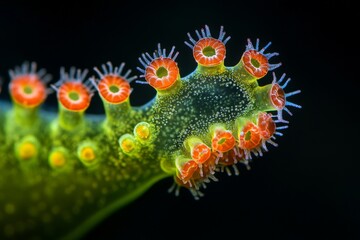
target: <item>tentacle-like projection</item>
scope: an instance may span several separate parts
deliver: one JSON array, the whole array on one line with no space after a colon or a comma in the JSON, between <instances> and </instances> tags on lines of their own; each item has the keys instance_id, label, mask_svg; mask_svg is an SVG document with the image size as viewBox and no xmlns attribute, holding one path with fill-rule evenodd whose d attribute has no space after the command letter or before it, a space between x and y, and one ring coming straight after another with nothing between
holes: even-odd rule
<instances>
[{"instance_id":1,"label":"tentacle-like projection","mask_svg":"<svg viewBox=\"0 0 360 240\"><path fill-rule=\"evenodd\" d=\"M71 68L67 72L61 67L59 80L47 87L50 78L43 69L38 70L35 63L25 63L9 71L9 81L5 78L0 79L0 94L8 87L12 103L0 102L0 239L52 239L60 237L66 239L77 239L109 214L134 200L162 178L170 177L175 180L169 191L178 195L186 188L198 201L206 192L206 186L219 181L218 174L237 175L244 169L250 169L252 161L264 155L273 147L277 147L276 137L283 136L283 130L289 127L288 117L293 115L292 109L297 109L302 107L288 99L298 94L301 90L288 90L291 78L285 79L285 73L278 80L274 71L282 65L272 58L278 56L278 52L269 52L271 43L261 46L258 38L254 43L249 40L244 44L242 56L236 66L226 66L226 45L230 38L221 26L214 38L209 26L205 26L193 34L188 33L185 44L190 47L198 67L185 77L180 75L181 65L176 62L178 54L172 46L169 52L159 44L153 52L140 54L139 78L131 73L131 69L125 69L125 63L114 65L109 61L99 67L93 67L93 72ZM148 84L156 90L156 96L144 106L132 106L130 102L133 80ZM85 113L92 102L95 91L100 97L105 114L99 115ZM55 92L58 102L58 113L43 109L46 97ZM266 77L272 71L273 77Z\"/></svg>"}]
</instances>

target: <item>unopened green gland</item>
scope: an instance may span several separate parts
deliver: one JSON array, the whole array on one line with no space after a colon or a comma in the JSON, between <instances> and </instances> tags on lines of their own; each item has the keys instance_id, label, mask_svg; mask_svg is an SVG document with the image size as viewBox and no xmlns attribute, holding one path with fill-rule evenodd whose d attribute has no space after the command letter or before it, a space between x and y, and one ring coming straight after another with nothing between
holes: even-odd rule
<instances>
[{"instance_id":1,"label":"unopened green gland","mask_svg":"<svg viewBox=\"0 0 360 240\"><path fill-rule=\"evenodd\" d=\"M196 194L199 189L193 187L198 183L213 177L222 161L221 156L229 156L234 153L238 160L248 162L252 154L258 154L264 146L259 144L247 149L238 146L250 146L241 142L241 137L248 121L257 124L259 113L270 111L277 113L275 122L287 123L282 116L282 111L287 105L298 106L287 101L281 106L281 99L285 100L286 96L272 92L276 81L261 87L257 81L260 77L247 66L245 53L249 51L257 51L263 56L272 57L255 47L250 42L239 63L233 67L225 67L222 59L218 64L210 62L210 66L205 65L194 55L198 65L197 70L185 77L176 76L169 86L155 84L148 79L146 67L161 59L176 60L173 56L157 51L154 57L146 57L142 59L144 78L157 90L157 94L153 100L141 107L131 107L128 97L120 103L113 104L103 98L105 112L104 116L86 114L82 111L72 111L59 104L59 114L42 110L40 106L29 107L13 98L13 104L1 101L0 116L0 225L0 238L18 239L25 236L29 239L75 239L83 235L108 215L129 203L141 195L155 183L166 177L173 177L178 180L178 187L189 188L191 192ZM213 149L212 156L218 160L209 171L202 166L202 176L196 178L195 174L188 183L181 181L187 169L179 169L174 162L178 158L191 159L193 155L189 150L194 148L183 145L190 138L199 139L209 147L215 146L212 142L216 133L213 129L226 129L232 133L236 141L236 146L228 152L221 152L221 148ZM224 34L221 29L218 39L212 38L206 25L206 30L197 41L190 39L193 49L204 39L216 40L225 46ZM217 51L206 45L202 57L212 57ZM172 69L166 69L166 63L164 71L160 69L157 74L158 80L171 74ZM261 67L258 62L249 67L256 69ZM217 146L226 143L227 139L220 139ZM267 63L266 73L272 69L272 65ZM247 157L240 155L240 151L247 152ZM121 71L109 69L114 74ZM265 144L267 140L261 139L261 144ZM245 132L256 136L256 132ZM112 87L110 91L118 91Z\"/></svg>"}]
</instances>

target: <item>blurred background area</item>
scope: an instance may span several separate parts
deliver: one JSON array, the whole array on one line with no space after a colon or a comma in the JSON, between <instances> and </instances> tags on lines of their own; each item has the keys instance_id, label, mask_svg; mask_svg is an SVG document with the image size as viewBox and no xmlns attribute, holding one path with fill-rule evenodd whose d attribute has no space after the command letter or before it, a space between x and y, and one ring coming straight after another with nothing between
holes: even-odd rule
<instances>
[{"instance_id":1,"label":"blurred background area","mask_svg":"<svg viewBox=\"0 0 360 240\"><path fill-rule=\"evenodd\" d=\"M94 74L93 67L111 61L115 66L123 62L137 75L141 75L136 69L141 53L154 51L158 43L169 50L174 45L180 53L177 60L181 76L185 76L193 71L196 66L191 50L184 44L188 31L194 36L195 30L209 25L213 36L217 37L221 25L232 39L227 43L226 66L233 66L239 61L249 37L254 41L259 37L261 46L271 41L268 51L281 53L270 62L281 62L282 66L275 70L278 77L284 72L293 79L287 91L301 89L302 93L292 98L294 102L303 106L302 110L292 108L293 116L285 115L290 121L289 129L283 131L285 136L277 138L278 148L270 147L270 151L261 158L255 158L250 172L240 166L240 176L218 175L220 181L209 184L201 201L195 201L189 192L182 188L179 198L167 193L167 189L172 185L172 179L166 179L153 186L148 192L125 208L114 213L86 235L84 239L120 239L171 238L177 235L186 238L190 236L198 238L231 237L249 239L301 239L337 237L341 239L357 239L359 235L360 198L357 150L359 131L356 114L358 103L358 69L355 51L357 47L354 35L358 29L355 25L354 7L345 1L308 2L304 1L212 1L154 1L142 3L137 1L89 1L83 4L74 2L48 1L43 3L6 1L0 1L0 77L4 82L0 100L10 101L6 88L9 81L8 70L27 61L36 61L40 68L45 68L53 77L53 83L58 80L60 66L68 69L72 66L90 69L89 77ZM142 105L154 97L155 92L150 86L133 83L134 90L130 98L132 105ZM96 94L87 112L95 114L103 114L101 99ZM56 112L56 95L52 93L43 107ZM272 79L270 74L260 81L260 85L269 84Z\"/></svg>"}]
</instances>

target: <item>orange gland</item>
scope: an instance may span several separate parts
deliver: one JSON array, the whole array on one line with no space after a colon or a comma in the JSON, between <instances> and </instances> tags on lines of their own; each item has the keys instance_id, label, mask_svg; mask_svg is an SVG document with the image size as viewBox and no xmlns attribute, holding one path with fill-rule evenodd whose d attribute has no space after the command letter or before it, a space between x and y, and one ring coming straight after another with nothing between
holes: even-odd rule
<instances>
[{"instance_id":1,"label":"orange gland","mask_svg":"<svg viewBox=\"0 0 360 240\"><path fill-rule=\"evenodd\" d=\"M204 38L206 39L202 39L197 42L193 49L193 54L194 58L198 64L209 67L218 65L224 61L226 53L226 49L224 44L220 41L216 39L212 38Z\"/></svg>"},{"instance_id":2,"label":"orange gland","mask_svg":"<svg viewBox=\"0 0 360 240\"><path fill-rule=\"evenodd\" d=\"M232 149L235 145L235 139L231 132L231 131L223 129L224 128L218 128L216 129L215 130L212 139L212 147L213 151L226 152Z\"/></svg>"},{"instance_id":3,"label":"orange gland","mask_svg":"<svg viewBox=\"0 0 360 240\"><path fill-rule=\"evenodd\" d=\"M300 89L292 92L287 93L286 94L284 90L288 84L291 80L289 77L286 81L286 82L281 85L280 84L285 78L286 74L285 73L281 76L279 80L278 81L274 72L273 75L272 87L270 91L270 98L272 103L277 110L281 110L282 109L286 110L291 116L293 114L284 106L289 106L297 108L301 108L301 106L292 102L288 102L287 98L297 94L301 93Z\"/></svg>"},{"instance_id":4,"label":"orange gland","mask_svg":"<svg viewBox=\"0 0 360 240\"><path fill-rule=\"evenodd\" d=\"M175 164L177 168L177 174L180 179L185 183L189 182L189 180L193 178L194 174L196 173L199 168L198 164L194 161L195 160L185 158L181 156L179 157L177 157L175 161Z\"/></svg>"},{"instance_id":5,"label":"orange gland","mask_svg":"<svg viewBox=\"0 0 360 240\"><path fill-rule=\"evenodd\" d=\"M226 49L225 45L230 38L230 36L223 40L225 36L225 32L223 30L223 26L221 26L219 36L217 39L212 37L209 27L205 24L205 29L201 29L201 33L197 30L195 31L198 38L196 41L189 33L187 34L189 38L190 42L185 41L185 44L190 47L193 51L193 55L196 62L200 65L207 67L211 67L216 66L222 63L226 56Z\"/></svg>"},{"instance_id":6,"label":"orange gland","mask_svg":"<svg viewBox=\"0 0 360 240\"><path fill-rule=\"evenodd\" d=\"M147 69L146 68L145 78L149 83L152 86L156 89L161 90L167 89L168 88L173 85L178 78L179 72L176 62L168 58L160 58L152 61Z\"/></svg>"},{"instance_id":7,"label":"orange gland","mask_svg":"<svg viewBox=\"0 0 360 240\"><path fill-rule=\"evenodd\" d=\"M125 154L131 154L135 152L137 147L136 140L134 136L130 134L125 134L121 136L118 141L121 149Z\"/></svg>"},{"instance_id":8,"label":"orange gland","mask_svg":"<svg viewBox=\"0 0 360 240\"><path fill-rule=\"evenodd\" d=\"M33 61L29 67L29 63L25 62L21 67L16 67L15 70L10 70L9 72L11 79L9 86L9 91L12 98L14 102L22 106L30 108L36 107L43 103L47 96L46 83L51 79L49 75L48 76L43 68L37 72L36 69L36 63Z\"/></svg>"},{"instance_id":9,"label":"orange gland","mask_svg":"<svg viewBox=\"0 0 360 240\"><path fill-rule=\"evenodd\" d=\"M115 104L121 103L127 100L130 94L130 84L122 78L120 76L110 75L106 75L105 77L101 79L98 85L99 92L102 98L106 101L110 103Z\"/></svg>"},{"instance_id":10,"label":"orange gland","mask_svg":"<svg viewBox=\"0 0 360 240\"><path fill-rule=\"evenodd\" d=\"M256 78L260 78L264 77L267 73L269 69L269 66L267 58L265 56L254 50L247 50L243 55L242 59L245 68L249 74Z\"/></svg>"},{"instance_id":11,"label":"orange gland","mask_svg":"<svg viewBox=\"0 0 360 240\"><path fill-rule=\"evenodd\" d=\"M200 138L194 136L190 136L192 137L188 137L184 142L184 145L186 149L190 152L191 158L196 162L197 162L200 167L204 163L210 158L211 154L211 148L206 145Z\"/></svg>"},{"instance_id":12,"label":"orange gland","mask_svg":"<svg viewBox=\"0 0 360 240\"><path fill-rule=\"evenodd\" d=\"M183 181L186 182L190 180L195 172L197 171L198 167L197 163L193 160L190 160L182 166L182 169L180 174Z\"/></svg>"},{"instance_id":13,"label":"orange gland","mask_svg":"<svg viewBox=\"0 0 360 240\"><path fill-rule=\"evenodd\" d=\"M278 55L278 53L274 52L275 53L270 53L264 54L265 50L271 45L270 41L266 46L261 49L259 49L259 39L257 39L255 47L253 45L249 38L248 40L248 44L246 46L246 50L243 55L242 57L242 61L247 72L256 78L261 78L265 76L268 72L269 70L273 70L281 66L281 63L275 64L269 64L269 59L273 57Z\"/></svg>"},{"instance_id":14,"label":"orange gland","mask_svg":"<svg viewBox=\"0 0 360 240\"><path fill-rule=\"evenodd\" d=\"M141 141L145 141L149 139L150 139L151 135L151 128L149 123L145 122L139 122L134 128L134 136Z\"/></svg>"},{"instance_id":15,"label":"orange gland","mask_svg":"<svg viewBox=\"0 0 360 240\"><path fill-rule=\"evenodd\" d=\"M250 150L258 147L261 143L261 139L260 130L258 126L251 122L249 122L245 124L245 125L239 133L239 146L241 149Z\"/></svg>"},{"instance_id":16,"label":"orange gland","mask_svg":"<svg viewBox=\"0 0 360 240\"><path fill-rule=\"evenodd\" d=\"M261 112L258 116L258 123L257 123L260 133L261 137L266 140L271 138L275 132L276 130L276 125L272 118L272 115L265 112Z\"/></svg>"},{"instance_id":17,"label":"orange gland","mask_svg":"<svg viewBox=\"0 0 360 240\"><path fill-rule=\"evenodd\" d=\"M139 58L140 63L143 65L144 69L138 67L137 69L143 74L139 77L144 77L147 82L153 87L157 90L164 90L169 88L174 85L174 84L180 77L179 73L179 69L175 60L178 54L177 51L173 57L175 48L174 46L168 55L166 55L166 49L161 49L160 43L158 46L158 50L154 52L152 57L149 53L142 54L142 58Z\"/></svg>"},{"instance_id":18,"label":"orange gland","mask_svg":"<svg viewBox=\"0 0 360 240\"><path fill-rule=\"evenodd\" d=\"M64 107L69 110L74 111L83 111L87 109L90 103L91 97L90 93L88 89L83 83L79 82L66 82L61 85L59 89L58 96L59 100L63 107Z\"/></svg>"},{"instance_id":19,"label":"orange gland","mask_svg":"<svg viewBox=\"0 0 360 240\"><path fill-rule=\"evenodd\" d=\"M300 93L302 91L298 90L287 93L286 94L284 90L288 84L291 80L289 77L286 81L286 82L281 85L280 84L285 78L286 74L285 73L281 76L279 80L277 80L277 78L274 72L273 73L273 79L269 93L269 98L271 103L277 112L277 118L276 122L280 122L287 123L289 122L283 119L283 110L284 110L290 115L292 115L291 111L289 110L287 106L289 106L297 108L302 108L301 105L296 104L287 100L287 98Z\"/></svg>"},{"instance_id":20,"label":"orange gland","mask_svg":"<svg viewBox=\"0 0 360 240\"><path fill-rule=\"evenodd\" d=\"M61 147L60 147L53 149L50 154L48 159L50 167L54 169L61 169L65 167L68 160L68 153L66 149Z\"/></svg>"},{"instance_id":21,"label":"orange gland","mask_svg":"<svg viewBox=\"0 0 360 240\"><path fill-rule=\"evenodd\" d=\"M64 108L70 111L85 111L90 104L91 99L92 95L92 90L87 84L83 83L87 73L87 70L82 71L78 68L77 72L75 68L71 68L69 74L65 73L64 68L62 68L60 73L61 77L59 81L54 85L51 86L57 91L57 96L60 103Z\"/></svg>"},{"instance_id":22,"label":"orange gland","mask_svg":"<svg viewBox=\"0 0 360 240\"><path fill-rule=\"evenodd\" d=\"M210 158L211 154L211 149L206 144L202 143L199 143L191 147L191 156L194 161L198 164L203 164Z\"/></svg>"},{"instance_id":23,"label":"orange gland","mask_svg":"<svg viewBox=\"0 0 360 240\"><path fill-rule=\"evenodd\" d=\"M122 72L126 63L122 63L119 67L114 68L111 62L107 62L107 67L103 63L102 67L103 71L102 73L98 68L94 67L94 69L97 73L101 80L95 80L95 78L90 79L93 84L98 91L101 97L107 102L114 104L119 104L126 101L129 97L130 93L131 93L130 82L137 78L137 76L128 77L131 72L130 68L123 76Z\"/></svg>"},{"instance_id":24,"label":"orange gland","mask_svg":"<svg viewBox=\"0 0 360 240\"><path fill-rule=\"evenodd\" d=\"M284 108L286 103L285 94L284 90L281 88L279 84L275 83L274 83L271 88L269 93L270 95L270 99L272 104L275 109L280 110Z\"/></svg>"}]
</instances>

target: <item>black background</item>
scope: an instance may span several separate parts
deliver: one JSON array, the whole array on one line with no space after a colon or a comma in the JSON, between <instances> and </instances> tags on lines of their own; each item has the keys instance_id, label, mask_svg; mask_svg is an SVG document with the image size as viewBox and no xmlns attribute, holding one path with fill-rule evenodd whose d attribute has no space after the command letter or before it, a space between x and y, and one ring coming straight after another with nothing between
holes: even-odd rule
<instances>
[{"instance_id":1,"label":"black background","mask_svg":"<svg viewBox=\"0 0 360 240\"><path fill-rule=\"evenodd\" d=\"M309 2L301 1L218 1L164 2L154 1L143 3L136 1L91 1L81 4L51 1L39 5L32 2L25 4L0 1L0 75L7 85L8 79L7 70L27 60L36 62L54 76L54 82L59 78L59 68L73 66L90 69L109 60L116 64L123 62L137 74L138 58L142 52L154 50L158 42L168 49L175 45L180 54L177 59L182 77L191 72L196 66L189 48L183 42L187 39L186 32L192 33L208 24L216 37L221 24L232 38L227 45L226 66L232 66L238 62L245 47L247 38L260 38L263 44L273 41L269 50L281 53L271 63L282 62L283 66L275 71L279 75L285 72L293 79L287 91L302 89L302 94L291 99L304 107L300 110L293 109L294 116L290 118L290 126L278 140L279 146L253 162L251 172L240 167L241 175L229 177L219 174L220 182L209 184L201 201L195 201L189 193L182 188L179 198L167 193L173 179L166 179L155 185L141 197L120 211L114 213L86 235L84 239L146 239L150 238L169 239L173 237L211 239L215 238L254 239L301 239L337 237L341 239L354 239L359 236L359 212L360 194L358 145L359 125L356 115L358 102L357 89L359 78L356 50L359 46L353 35L360 30L355 23L356 16L351 11L354 7L344 1ZM149 86L133 84L132 105L140 105L152 98L155 93ZM99 114L103 112L100 100L96 95L88 112ZM56 106L55 95L50 95L46 106ZM259 84L268 84L272 79L268 75ZM9 99L5 90L0 99Z\"/></svg>"}]
</instances>

